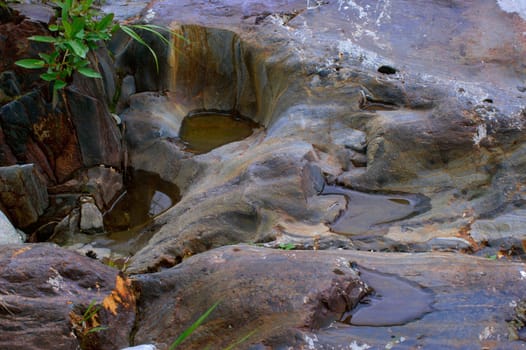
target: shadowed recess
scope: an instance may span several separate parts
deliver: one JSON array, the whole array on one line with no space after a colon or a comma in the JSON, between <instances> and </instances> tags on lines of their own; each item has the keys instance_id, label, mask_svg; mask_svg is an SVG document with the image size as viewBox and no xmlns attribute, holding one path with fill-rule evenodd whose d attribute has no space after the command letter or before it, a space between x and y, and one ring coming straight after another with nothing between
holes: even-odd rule
<instances>
[{"instance_id":1,"label":"shadowed recess","mask_svg":"<svg viewBox=\"0 0 526 350\"><path fill-rule=\"evenodd\" d=\"M134 228L141 228L151 222L151 219L165 211L174 205L179 201L179 190L176 185L163 180L156 174L139 170L132 170L129 175L126 190L116 202L113 206L104 216L104 223L106 230L110 232L127 231Z\"/></svg>"}]
</instances>

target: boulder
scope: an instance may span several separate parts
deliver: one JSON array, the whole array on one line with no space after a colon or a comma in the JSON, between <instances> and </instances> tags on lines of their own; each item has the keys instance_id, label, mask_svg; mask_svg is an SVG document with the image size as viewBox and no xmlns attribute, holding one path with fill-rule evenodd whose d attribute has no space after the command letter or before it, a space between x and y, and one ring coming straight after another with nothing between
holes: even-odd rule
<instances>
[{"instance_id":1,"label":"boulder","mask_svg":"<svg viewBox=\"0 0 526 350\"><path fill-rule=\"evenodd\" d=\"M368 289L348 261L335 255L318 254L314 252L279 251L240 245L220 248L189 258L177 267L152 274L134 276L134 283L140 290L139 311L142 316L137 326L134 341L138 343L155 343L161 349L166 349L183 331L217 301L218 306L203 325L196 330L184 344L185 349L222 348L233 344L245 336L251 334L247 342L242 342L239 348L248 348L249 344L263 343L275 349L284 345L297 347L301 342L300 330L314 330L328 325L347 311L352 310L367 293Z\"/></svg>"},{"instance_id":2,"label":"boulder","mask_svg":"<svg viewBox=\"0 0 526 350\"><path fill-rule=\"evenodd\" d=\"M25 239L19 232L11 223L5 214L0 210L0 245L9 244L23 243Z\"/></svg>"},{"instance_id":3,"label":"boulder","mask_svg":"<svg viewBox=\"0 0 526 350\"><path fill-rule=\"evenodd\" d=\"M106 335L106 343L94 348L101 349L112 349L124 347L129 345L127 337L133 324L134 310L130 312L120 304L127 301L121 296L121 301L116 301L111 295L119 296L118 291L123 292L122 277L119 281L118 271L102 264L97 261L51 244L33 244L29 245L8 245L0 246L0 269L1 273L0 308L2 315L0 319L0 347L7 349L76 349L82 343L84 348L90 348L85 341L87 332L98 323L109 327L113 319L126 315L128 321L120 320L120 325ZM87 329L77 323L78 317L82 318L90 304L99 311L85 317L84 324ZM107 296L106 307L101 305ZM122 330L127 335L122 339ZM135 307L129 304L130 311ZM116 311L114 316L110 310Z\"/></svg>"},{"instance_id":4,"label":"boulder","mask_svg":"<svg viewBox=\"0 0 526 350\"><path fill-rule=\"evenodd\" d=\"M38 172L33 164L27 164L25 165L16 165L0 168L0 201L15 226L23 228L37 221L40 216L48 206L48 195L44 180Z\"/></svg>"},{"instance_id":5,"label":"boulder","mask_svg":"<svg viewBox=\"0 0 526 350\"><path fill-rule=\"evenodd\" d=\"M90 234L100 233L104 232L104 227L103 218L102 214L96 205L94 199L88 196L82 196L80 199L80 219L79 226L80 232Z\"/></svg>"},{"instance_id":6,"label":"boulder","mask_svg":"<svg viewBox=\"0 0 526 350\"><path fill-rule=\"evenodd\" d=\"M234 245L215 249L190 257L177 266L157 273L135 275L132 280L141 293L138 302L139 318L134 339L135 343L154 343L160 349L165 349L188 327L218 301L217 306L203 323L184 343L185 349L222 348L234 344L240 349L274 348L319 349L339 348L343 345L353 348L378 349L386 347L448 349L488 348L521 349L524 342L511 340L510 321L516 317L516 307L523 298L522 287L525 282L524 264L448 253L397 254L354 251L350 250L308 251L270 249L246 245ZM373 291L365 297L364 283ZM351 307L359 300L363 302L356 308ZM249 338L237 344L245 335Z\"/></svg>"}]
</instances>

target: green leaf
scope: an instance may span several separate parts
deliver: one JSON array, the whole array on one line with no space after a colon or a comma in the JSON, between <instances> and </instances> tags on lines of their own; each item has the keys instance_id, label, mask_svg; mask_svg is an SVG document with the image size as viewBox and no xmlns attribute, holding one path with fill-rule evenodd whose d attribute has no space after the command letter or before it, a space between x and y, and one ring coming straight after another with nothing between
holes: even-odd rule
<instances>
[{"instance_id":1,"label":"green leaf","mask_svg":"<svg viewBox=\"0 0 526 350\"><path fill-rule=\"evenodd\" d=\"M15 64L21 67L28 69L37 69L42 68L45 66L45 62L43 60L37 59L22 59L17 61L16 60Z\"/></svg>"},{"instance_id":2,"label":"green leaf","mask_svg":"<svg viewBox=\"0 0 526 350\"><path fill-rule=\"evenodd\" d=\"M68 21L70 11L72 7L73 1L74 0L65 0L62 4L62 12L61 10L62 21L63 23Z\"/></svg>"},{"instance_id":3,"label":"green leaf","mask_svg":"<svg viewBox=\"0 0 526 350\"><path fill-rule=\"evenodd\" d=\"M82 17L77 17L73 19L71 30L72 30L71 36L72 35L73 37L82 38L78 35L82 32L83 33L86 23L85 19Z\"/></svg>"},{"instance_id":4,"label":"green leaf","mask_svg":"<svg viewBox=\"0 0 526 350\"><path fill-rule=\"evenodd\" d=\"M97 30L95 31L102 31L108 28L111 23L112 23L114 16L114 15L112 12L101 19L97 24L95 29Z\"/></svg>"},{"instance_id":5,"label":"green leaf","mask_svg":"<svg viewBox=\"0 0 526 350\"><path fill-rule=\"evenodd\" d=\"M61 80L57 80L54 82L53 89L53 90L57 91L66 87L67 83Z\"/></svg>"},{"instance_id":6,"label":"green leaf","mask_svg":"<svg viewBox=\"0 0 526 350\"><path fill-rule=\"evenodd\" d=\"M57 31L59 30L59 26L55 24L50 24L48 27L49 30L55 32L53 31Z\"/></svg>"},{"instance_id":7,"label":"green leaf","mask_svg":"<svg viewBox=\"0 0 526 350\"><path fill-rule=\"evenodd\" d=\"M55 61L58 56L58 52L54 51L56 52L54 52L50 54L40 53L38 54L40 58L42 58L45 62L46 64L50 65L55 62Z\"/></svg>"},{"instance_id":8,"label":"green leaf","mask_svg":"<svg viewBox=\"0 0 526 350\"><path fill-rule=\"evenodd\" d=\"M54 43L58 40L56 38L49 36L41 36L37 35L35 36L31 36L27 39L34 41L48 43Z\"/></svg>"},{"instance_id":9,"label":"green leaf","mask_svg":"<svg viewBox=\"0 0 526 350\"><path fill-rule=\"evenodd\" d=\"M89 48L80 41L72 40L68 40L66 43L72 50L74 54L82 58L85 58L89 50Z\"/></svg>"},{"instance_id":10,"label":"green leaf","mask_svg":"<svg viewBox=\"0 0 526 350\"><path fill-rule=\"evenodd\" d=\"M67 21L63 20L62 23L62 24L64 28L64 37L68 39L69 39L73 36L72 33L72 24Z\"/></svg>"},{"instance_id":11,"label":"green leaf","mask_svg":"<svg viewBox=\"0 0 526 350\"><path fill-rule=\"evenodd\" d=\"M40 75L41 79L43 79L45 81L52 81L57 80L58 76L59 75L55 72L48 72Z\"/></svg>"},{"instance_id":12,"label":"green leaf","mask_svg":"<svg viewBox=\"0 0 526 350\"><path fill-rule=\"evenodd\" d=\"M173 350L184 341L199 327L215 308L219 305L219 301L218 301L207 310L204 314L200 316L198 320L195 322L188 328L173 342L169 348L169 350Z\"/></svg>"},{"instance_id":13,"label":"green leaf","mask_svg":"<svg viewBox=\"0 0 526 350\"><path fill-rule=\"evenodd\" d=\"M99 73L92 69L88 67L81 67L76 70L79 72L79 73L87 77L94 78L101 78L103 77Z\"/></svg>"},{"instance_id":14,"label":"green leaf","mask_svg":"<svg viewBox=\"0 0 526 350\"><path fill-rule=\"evenodd\" d=\"M95 327L89 330L86 334L94 333L99 332L105 330L109 329L108 328L107 326L97 326L99 327Z\"/></svg>"}]
</instances>

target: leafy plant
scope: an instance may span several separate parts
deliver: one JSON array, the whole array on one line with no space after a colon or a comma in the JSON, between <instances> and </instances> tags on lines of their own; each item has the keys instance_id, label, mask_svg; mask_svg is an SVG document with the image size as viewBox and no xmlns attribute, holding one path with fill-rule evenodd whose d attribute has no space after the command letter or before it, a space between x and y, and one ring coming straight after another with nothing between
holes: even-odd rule
<instances>
[{"instance_id":1,"label":"leafy plant","mask_svg":"<svg viewBox=\"0 0 526 350\"><path fill-rule=\"evenodd\" d=\"M84 336L88 334L102 331L108 329L108 327L101 325L98 320L98 313L100 310L100 306L96 305L96 301L92 300L82 315L78 315L74 312L70 312L70 317L73 323L74 329L77 333Z\"/></svg>"},{"instance_id":2,"label":"leafy plant","mask_svg":"<svg viewBox=\"0 0 526 350\"><path fill-rule=\"evenodd\" d=\"M278 246L279 249L286 250L293 250L295 247L295 245L296 244L288 242L290 243L280 243Z\"/></svg>"},{"instance_id":3,"label":"leafy plant","mask_svg":"<svg viewBox=\"0 0 526 350\"><path fill-rule=\"evenodd\" d=\"M179 34L175 33L164 27L147 24L124 24L114 23L114 13L105 14L99 9L93 6L93 0L51 0L57 9L56 22L47 27L53 35L49 36L32 36L28 39L38 42L51 44L53 48L52 53L39 53L39 58L30 58L19 60L14 64L29 69L47 69L39 76L45 81L52 83L53 95L53 106L57 101L57 92L67 86L73 73L77 72L89 78L101 78L100 73L90 67L90 61L88 57L88 53L97 49L101 43L110 40L113 34L119 29L141 44L147 47L154 59L158 72L159 68L157 55L154 51L141 37L136 30L142 30L152 33L168 45L171 43L163 36L162 32L169 32L182 38Z\"/></svg>"}]
</instances>

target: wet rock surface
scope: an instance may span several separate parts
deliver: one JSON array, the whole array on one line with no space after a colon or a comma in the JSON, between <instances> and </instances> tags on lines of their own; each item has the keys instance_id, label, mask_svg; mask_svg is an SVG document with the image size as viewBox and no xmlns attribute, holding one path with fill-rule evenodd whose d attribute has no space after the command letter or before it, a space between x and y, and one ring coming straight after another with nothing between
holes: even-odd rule
<instances>
[{"instance_id":1,"label":"wet rock surface","mask_svg":"<svg viewBox=\"0 0 526 350\"><path fill-rule=\"evenodd\" d=\"M237 245L211 250L188 259L176 267L158 273L138 275L133 278L140 291L138 329L134 339L135 344L154 343L162 350L186 327L207 310L217 300L219 305L209 318L184 345L190 349L211 346L225 347L253 331L252 337L237 347L241 349L293 347L299 349L353 348L351 344L372 349L383 349L391 343L401 348L427 348L476 349L484 347L508 349L524 349L524 343L510 341L507 321L513 318L515 304L523 298L524 264L445 253L402 254L361 252L345 250L335 251L288 251ZM362 281L375 290L371 296L357 294ZM377 300L340 313L350 301L366 303L369 297ZM323 307L315 307L321 299ZM348 297L342 299L343 290Z\"/></svg>"},{"instance_id":2,"label":"wet rock surface","mask_svg":"<svg viewBox=\"0 0 526 350\"><path fill-rule=\"evenodd\" d=\"M255 333L243 348L247 348L249 343L261 343L274 348L285 345L292 346L303 343L297 339L300 329L319 329L353 308L367 292L367 288L346 260L335 255L315 254L308 252L293 251L287 252L240 245L220 248L190 258L177 267L157 273L134 276L134 282L140 290L139 312L142 316L138 323L134 339L137 344L154 342L162 349L166 348L181 332L215 302L219 302L217 309L209 318L207 324L200 328L184 346L189 349L201 349L206 346L225 347L254 331ZM174 325L168 329L158 325Z\"/></svg>"},{"instance_id":3,"label":"wet rock surface","mask_svg":"<svg viewBox=\"0 0 526 350\"><path fill-rule=\"evenodd\" d=\"M38 230L36 236L48 237L59 228L66 233L57 240L76 240L78 250L111 261L115 251L133 276L139 291L137 322L133 327L136 300L130 282L123 277L110 294L125 303L123 314L105 306L105 317L113 320L117 332L81 337L85 348L118 347L153 342L164 348L215 301L220 301L217 311L189 343L189 348L225 346L254 331L241 348L261 349L291 346L299 349L382 348L522 349L525 239L524 220L525 146L524 73L524 11L505 1L450 2L368 1L179 1L143 3L110 1L103 6L122 19L137 16L154 23L169 25L190 40L174 39L174 51L148 38L162 62L158 73L146 48L118 36L111 46L117 71L125 77L115 119L107 109L119 84L108 55L101 51L95 60L105 79L92 84L78 76L53 113L41 92L30 92L15 100L13 95L27 90L38 78L13 68L11 61L39 50L22 40L15 56L7 55L0 77L1 164L34 163L53 190L50 198L59 219ZM119 176L109 170L93 170L101 164L119 170L123 165L154 173L180 190L180 201L169 210L157 210L145 235L123 234L121 238L79 234L82 210L74 204L87 188L101 211L106 210L119 190ZM194 111L231 111L263 126L244 138L194 155L179 134L185 117ZM32 21L4 21L2 12L0 53L15 52L12 32L26 37L45 30ZM147 190L144 196L164 203L166 198ZM46 19L29 8L19 7L33 19ZM254 243L283 250L269 250L235 243ZM88 182L81 179L84 168L92 168ZM374 289L366 300L362 281ZM69 260L69 254L58 250L57 259ZM6 318L14 324L22 320L12 315ZM55 123L69 126L59 133Z\"/></svg>"}]
</instances>

